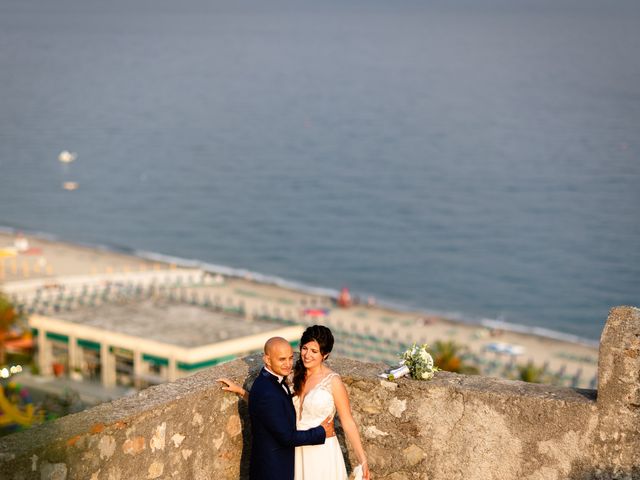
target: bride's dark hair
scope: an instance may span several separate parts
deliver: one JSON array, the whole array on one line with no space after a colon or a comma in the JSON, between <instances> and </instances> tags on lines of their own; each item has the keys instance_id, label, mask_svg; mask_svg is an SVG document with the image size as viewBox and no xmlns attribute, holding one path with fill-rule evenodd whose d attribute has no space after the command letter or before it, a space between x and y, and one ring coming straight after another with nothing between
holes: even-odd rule
<instances>
[{"instance_id":1,"label":"bride's dark hair","mask_svg":"<svg viewBox=\"0 0 640 480\"><path fill-rule=\"evenodd\" d=\"M330 329L321 325L314 325L307 328L302 335L300 342L300 348L311 341L316 341L320 348L320 352L323 356L326 359L332 350L334 342L334 338ZM294 367L293 384L294 394L298 396L301 392L304 385L306 370L301 358L299 357Z\"/></svg>"}]
</instances>

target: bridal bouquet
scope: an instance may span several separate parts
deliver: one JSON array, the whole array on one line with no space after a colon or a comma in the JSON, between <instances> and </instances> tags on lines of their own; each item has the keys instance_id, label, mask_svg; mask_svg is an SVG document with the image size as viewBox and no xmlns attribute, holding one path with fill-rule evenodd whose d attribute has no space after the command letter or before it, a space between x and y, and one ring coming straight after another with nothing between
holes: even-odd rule
<instances>
[{"instance_id":1,"label":"bridal bouquet","mask_svg":"<svg viewBox=\"0 0 640 480\"><path fill-rule=\"evenodd\" d=\"M400 367L392 370L387 376L390 381L404 376L410 374L412 378L420 380L428 380L432 378L435 372L439 370L434 364L433 358L428 351L428 344L420 345L414 344L401 355Z\"/></svg>"}]
</instances>

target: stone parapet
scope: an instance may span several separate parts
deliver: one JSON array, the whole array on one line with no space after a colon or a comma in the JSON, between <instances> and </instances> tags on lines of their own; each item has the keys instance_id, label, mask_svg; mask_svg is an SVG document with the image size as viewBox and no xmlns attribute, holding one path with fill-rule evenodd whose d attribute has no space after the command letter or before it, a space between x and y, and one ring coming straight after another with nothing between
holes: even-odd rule
<instances>
[{"instance_id":1,"label":"stone parapet","mask_svg":"<svg viewBox=\"0 0 640 480\"><path fill-rule=\"evenodd\" d=\"M611 312L603 334L600 353L600 391L581 390L441 372L432 381L422 382L405 378L393 383L377 377L384 366L336 358L330 364L341 375L350 395L354 417L359 427L375 480L525 479L534 480L640 479L640 401L640 309L620 306ZM225 375L249 386L260 366L259 355L231 362L174 382L147 389L137 394L29 430L0 439L0 478L10 480L45 479L68 480L157 479L221 480L247 478L250 431L245 404L234 395L222 391L214 379ZM351 469L355 458L338 427L339 438Z\"/></svg>"},{"instance_id":2,"label":"stone parapet","mask_svg":"<svg viewBox=\"0 0 640 480\"><path fill-rule=\"evenodd\" d=\"M594 454L596 470L604 478L611 478L612 474L626 479L625 473L630 471L634 474L633 478L640 478L640 309L632 307L618 307L611 310L601 337L599 356L599 383L597 403L598 407L598 433L594 441Z\"/></svg>"}]
</instances>

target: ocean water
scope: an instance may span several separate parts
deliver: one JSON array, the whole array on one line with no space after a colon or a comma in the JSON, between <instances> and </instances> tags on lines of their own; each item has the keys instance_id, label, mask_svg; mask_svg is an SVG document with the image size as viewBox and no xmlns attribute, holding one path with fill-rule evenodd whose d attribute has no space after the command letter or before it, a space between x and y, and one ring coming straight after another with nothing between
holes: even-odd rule
<instances>
[{"instance_id":1,"label":"ocean water","mask_svg":"<svg viewBox=\"0 0 640 480\"><path fill-rule=\"evenodd\" d=\"M597 340L610 306L640 303L640 4L637 0L395 0L312 1L204 0L167 1L5 0L0 2L0 226L51 233L62 239L152 252L250 271L299 284L332 289L348 286L354 294L425 311L447 313L472 322L486 317ZM65 149L79 153L74 164L61 164L56 158ZM76 192L62 190L65 180L80 183Z\"/></svg>"}]
</instances>

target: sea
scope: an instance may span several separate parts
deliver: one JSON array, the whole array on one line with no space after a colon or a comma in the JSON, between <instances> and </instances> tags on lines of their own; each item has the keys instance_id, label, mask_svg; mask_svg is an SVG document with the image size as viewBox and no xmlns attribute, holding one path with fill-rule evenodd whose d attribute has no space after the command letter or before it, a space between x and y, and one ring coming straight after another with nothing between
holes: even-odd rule
<instances>
[{"instance_id":1,"label":"sea","mask_svg":"<svg viewBox=\"0 0 640 480\"><path fill-rule=\"evenodd\" d=\"M597 343L610 307L640 304L640 8L638 0L167 0L0 0L0 224L7 230L46 234L57 239L165 258L289 286L332 293L346 286L357 298L473 322L494 321L511 328ZM78 154L72 163L58 161L63 150ZM76 182L77 190L63 189L65 182Z\"/></svg>"}]
</instances>

